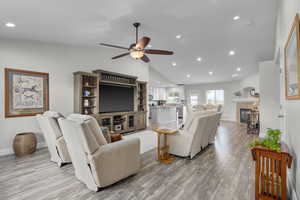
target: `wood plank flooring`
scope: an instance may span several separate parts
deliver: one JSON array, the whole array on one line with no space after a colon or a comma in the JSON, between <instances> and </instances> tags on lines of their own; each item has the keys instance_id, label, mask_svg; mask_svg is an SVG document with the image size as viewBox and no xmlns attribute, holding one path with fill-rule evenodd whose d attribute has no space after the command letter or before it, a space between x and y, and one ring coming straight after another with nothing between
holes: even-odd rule
<instances>
[{"instance_id":1,"label":"wood plank flooring","mask_svg":"<svg viewBox=\"0 0 300 200\"><path fill-rule=\"evenodd\" d=\"M248 134L247 136L245 128L235 123L229 122L222 122L219 128L215 143L204 150L192 160L183 158L179 158L173 163L169 165L159 164L155 159L155 150L147 152L142 155L142 170L136 175L128 178L107 188L102 189L97 193L89 190L80 182L75 178L72 165L66 165L59 169L56 164L49 161L49 155L47 149L40 150L31 156L25 158L17 159L13 156L9 156L0 158L0 199L5 200L111 200L186 200L250 200L254 199L254 166L248 146L248 143L256 137Z\"/></svg>"}]
</instances>

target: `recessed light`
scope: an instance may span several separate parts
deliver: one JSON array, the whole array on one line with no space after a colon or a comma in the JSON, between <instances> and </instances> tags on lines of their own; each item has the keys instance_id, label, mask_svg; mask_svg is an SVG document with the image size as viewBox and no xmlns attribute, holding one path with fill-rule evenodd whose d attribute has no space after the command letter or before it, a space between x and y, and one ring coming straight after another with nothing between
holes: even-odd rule
<instances>
[{"instance_id":1,"label":"recessed light","mask_svg":"<svg viewBox=\"0 0 300 200\"><path fill-rule=\"evenodd\" d=\"M210 70L209 75L213 75L213 72L211 71Z\"/></svg>"},{"instance_id":2,"label":"recessed light","mask_svg":"<svg viewBox=\"0 0 300 200\"><path fill-rule=\"evenodd\" d=\"M238 76L238 74L232 74L232 76L233 78Z\"/></svg>"},{"instance_id":3,"label":"recessed light","mask_svg":"<svg viewBox=\"0 0 300 200\"><path fill-rule=\"evenodd\" d=\"M199 57L198 56L197 61L201 62L203 60L201 59L203 58Z\"/></svg>"},{"instance_id":4,"label":"recessed light","mask_svg":"<svg viewBox=\"0 0 300 200\"><path fill-rule=\"evenodd\" d=\"M17 26L13 23L9 22L8 22L5 24L6 27L13 28Z\"/></svg>"},{"instance_id":5,"label":"recessed light","mask_svg":"<svg viewBox=\"0 0 300 200\"><path fill-rule=\"evenodd\" d=\"M172 62L172 66L174 67L178 64L176 62Z\"/></svg>"},{"instance_id":6,"label":"recessed light","mask_svg":"<svg viewBox=\"0 0 300 200\"><path fill-rule=\"evenodd\" d=\"M236 15L238 16L234 16L233 19L234 20L239 20L240 18L240 16Z\"/></svg>"},{"instance_id":7,"label":"recessed light","mask_svg":"<svg viewBox=\"0 0 300 200\"><path fill-rule=\"evenodd\" d=\"M176 35L177 40L178 39L181 39L182 37L182 35Z\"/></svg>"},{"instance_id":8,"label":"recessed light","mask_svg":"<svg viewBox=\"0 0 300 200\"><path fill-rule=\"evenodd\" d=\"M240 68L235 69L239 72L240 70L241 72L241 68Z\"/></svg>"},{"instance_id":9,"label":"recessed light","mask_svg":"<svg viewBox=\"0 0 300 200\"><path fill-rule=\"evenodd\" d=\"M189 78L192 76L189 74L187 74L186 77Z\"/></svg>"},{"instance_id":10,"label":"recessed light","mask_svg":"<svg viewBox=\"0 0 300 200\"><path fill-rule=\"evenodd\" d=\"M231 50L230 52L229 50L229 55L231 56L235 55L235 51Z\"/></svg>"}]
</instances>

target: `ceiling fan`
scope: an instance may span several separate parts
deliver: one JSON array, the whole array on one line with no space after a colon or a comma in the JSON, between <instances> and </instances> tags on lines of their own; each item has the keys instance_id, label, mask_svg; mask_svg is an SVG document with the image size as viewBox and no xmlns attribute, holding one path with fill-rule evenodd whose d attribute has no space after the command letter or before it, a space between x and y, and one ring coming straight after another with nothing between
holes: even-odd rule
<instances>
[{"instance_id":1,"label":"ceiling fan","mask_svg":"<svg viewBox=\"0 0 300 200\"><path fill-rule=\"evenodd\" d=\"M127 52L111 58L114 59L112 60L116 59L129 55L135 59L140 59L147 63L151 61L150 60L148 56L146 54L166 55L171 55L174 53L171 51L162 50L150 49L145 49L149 43L151 39L148 37L142 37L142 38L138 40L138 29L141 24L137 22L133 24L136 30L136 39L135 43L131 44L128 48L126 47L115 45L100 43L100 45L108 47L123 49L129 51Z\"/></svg>"}]
</instances>

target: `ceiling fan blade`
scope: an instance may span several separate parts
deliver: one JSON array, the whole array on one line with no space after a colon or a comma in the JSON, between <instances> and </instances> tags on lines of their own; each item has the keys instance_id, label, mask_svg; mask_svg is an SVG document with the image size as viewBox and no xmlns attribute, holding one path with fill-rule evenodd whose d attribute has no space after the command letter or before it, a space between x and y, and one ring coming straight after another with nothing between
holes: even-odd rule
<instances>
[{"instance_id":1,"label":"ceiling fan blade","mask_svg":"<svg viewBox=\"0 0 300 200\"><path fill-rule=\"evenodd\" d=\"M129 53L124 53L114 57L112 57L112 59L116 59L122 57L129 55L131 53L127 52Z\"/></svg>"},{"instance_id":2,"label":"ceiling fan blade","mask_svg":"<svg viewBox=\"0 0 300 200\"><path fill-rule=\"evenodd\" d=\"M140 39L137 43L135 47L137 49L144 49L149 43L151 39L148 37L144 37Z\"/></svg>"},{"instance_id":3,"label":"ceiling fan blade","mask_svg":"<svg viewBox=\"0 0 300 200\"><path fill-rule=\"evenodd\" d=\"M152 54L165 55L173 55L173 52L171 51L161 50L149 49L145 49L144 52L148 54Z\"/></svg>"},{"instance_id":4,"label":"ceiling fan blade","mask_svg":"<svg viewBox=\"0 0 300 200\"><path fill-rule=\"evenodd\" d=\"M148 58L145 54L142 58L141 56L141 60L142 60L147 63L150 62L149 56Z\"/></svg>"},{"instance_id":5,"label":"ceiling fan blade","mask_svg":"<svg viewBox=\"0 0 300 200\"><path fill-rule=\"evenodd\" d=\"M127 49L129 48L125 47L114 45L102 43L100 43L100 45L108 47L119 48L120 49L124 49L129 50Z\"/></svg>"}]
</instances>

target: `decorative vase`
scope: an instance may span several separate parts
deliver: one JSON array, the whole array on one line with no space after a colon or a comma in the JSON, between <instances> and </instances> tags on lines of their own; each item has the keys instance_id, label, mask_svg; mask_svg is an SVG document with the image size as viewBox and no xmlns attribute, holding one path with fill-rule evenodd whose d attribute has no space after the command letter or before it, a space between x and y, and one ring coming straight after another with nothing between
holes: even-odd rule
<instances>
[{"instance_id":1,"label":"decorative vase","mask_svg":"<svg viewBox=\"0 0 300 200\"><path fill-rule=\"evenodd\" d=\"M90 91L86 90L84 92L84 96L86 97L90 96L91 92L90 94Z\"/></svg>"},{"instance_id":2,"label":"decorative vase","mask_svg":"<svg viewBox=\"0 0 300 200\"><path fill-rule=\"evenodd\" d=\"M84 106L87 107L89 106L89 100L85 99L84 102Z\"/></svg>"},{"instance_id":3,"label":"decorative vase","mask_svg":"<svg viewBox=\"0 0 300 200\"><path fill-rule=\"evenodd\" d=\"M13 149L15 153L16 156L19 157L31 154L35 152L36 151L37 141L36 136L32 133L20 133L15 136L13 143Z\"/></svg>"}]
</instances>

